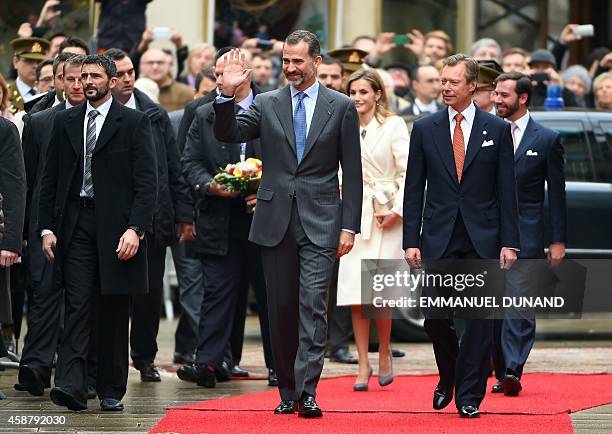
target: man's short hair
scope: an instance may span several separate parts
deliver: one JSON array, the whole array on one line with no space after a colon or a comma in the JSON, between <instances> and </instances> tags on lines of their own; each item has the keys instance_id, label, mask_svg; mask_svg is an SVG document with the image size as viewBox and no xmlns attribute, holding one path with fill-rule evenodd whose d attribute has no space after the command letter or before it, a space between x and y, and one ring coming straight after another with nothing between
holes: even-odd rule
<instances>
[{"instance_id":1,"label":"man's short hair","mask_svg":"<svg viewBox=\"0 0 612 434\"><path fill-rule=\"evenodd\" d=\"M82 66L83 62L87 56L79 55L77 55L73 53L70 54L74 54L66 60L63 66L63 71L65 76L67 66L73 66L81 68L80 67Z\"/></svg>"},{"instance_id":2,"label":"man's short hair","mask_svg":"<svg viewBox=\"0 0 612 434\"><path fill-rule=\"evenodd\" d=\"M196 92L198 91L201 83L204 78L208 78L214 82L216 82L216 75L215 75L213 67L209 67L202 70L196 74L195 81L195 88Z\"/></svg>"},{"instance_id":3,"label":"man's short hair","mask_svg":"<svg viewBox=\"0 0 612 434\"><path fill-rule=\"evenodd\" d=\"M500 45L495 39L491 38L481 38L473 43L470 50L470 56L473 56L479 49L484 48L494 48L497 52L499 57L501 56L502 50Z\"/></svg>"},{"instance_id":4,"label":"man's short hair","mask_svg":"<svg viewBox=\"0 0 612 434\"><path fill-rule=\"evenodd\" d=\"M69 59L73 57L77 56L77 54L67 52L69 53L58 53L58 54L53 61L53 71L54 77L57 73L57 70L59 66L59 64L65 62Z\"/></svg>"},{"instance_id":5,"label":"man's short hair","mask_svg":"<svg viewBox=\"0 0 612 434\"><path fill-rule=\"evenodd\" d=\"M252 55L251 60L251 61L257 58L264 60L264 61L269 60L271 61L270 57L264 54L260 53L256 53Z\"/></svg>"},{"instance_id":6,"label":"man's short hair","mask_svg":"<svg viewBox=\"0 0 612 434\"><path fill-rule=\"evenodd\" d=\"M85 56L82 64L85 65L93 64L98 65L104 68L105 72L109 79L116 76L116 66L114 61L104 55L92 54L94 55L89 55Z\"/></svg>"},{"instance_id":7,"label":"man's short hair","mask_svg":"<svg viewBox=\"0 0 612 434\"><path fill-rule=\"evenodd\" d=\"M522 94L527 94L527 100L526 105L529 106L533 90L532 85L531 79L526 75L521 72L517 71L513 71L511 72L503 73L498 76L494 83L496 85L497 83L510 80L515 81L515 91L519 96Z\"/></svg>"},{"instance_id":8,"label":"man's short hair","mask_svg":"<svg viewBox=\"0 0 612 434\"><path fill-rule=\"evenodd\" d=\"M216 52L214 60L216 65L216 62L227 53L234 49L238 48L237 47L231 46L226 46L221 48Z\"/></svg>"},{"instance_id":9,"label":"man's short hair","mask_svg":"<svg viewBox=\"0 0 612 434\"><path fill-rule=\"evenodd\" d=\"M339 66L341 71L341 75L343 75L345 71L344 64L337 59L326 55L327 56L323 56L322 64L327 65L335 65Z\"/></svg>"},{"instance_id":10,"label":"man's short hair","mask_svg":"<svg viewBox=\"0 0 612 434\"><path fill-rule=\"evenodd\" d=\"M71 36L68 36L59 46L59 53L62 53L65 48L72 47L77 47L83 49L88 56L90 52L89 48L85 41L79 38Z\"/></svg>"},{"instance_id":11,"label":"man's short hair","mask_svg":"<svg viewBox=\"0 0 612 434\"><path fill-rule=\"evenodd\" d=\"M285 44L290 45L296 45L303 41L307 43L308 47L308 51L309 55L313 58L320 55L321 51L320 41L317 36L313 33L307 30L296 30L289 34L285 40Z\"/></svg>"},{"instance_id":12,"label":"man's short hair","mask_svg":"<svg viewBox=\"0 0 612 434\"><path fill-rule=\"evenodd\" d=\"M450 56L446 58L443 62L443 66L456 66L460 64L464 64L466 69L465 73L465 77L467 84L473 81L477 81L478 77L479 66L477 61L474 58L462 53L458 53Z\"/></svg>"},{"instance_id":13,"label":"man's short hair","mask_svg":"<svg viewBox=\"0 0 612 434\"><path fill-rule=\"evenodd\" d=\"M123 50L118 48L110 48L104 52L104 55L114 61L118 61L130 56Z\"/></svg>"},{"instance_id":14,"label":"man's short hair","mask_svg":"<svg viewBox=\"0 0 612 434\"><path fill-rule=\"evenodd\" d=\"M513 47L504 51L502 55L502 59L509 55L518 54L526 58L530 57L526 50L523 49L519 47Z\"/></svg>"},{"instance_id":15,"label":"man's short hair","mask_svg":"<svg viewBox=\"0 0 612 434\"><path fill-rule=\"evenodd\" d=\"M49 59L46 60L42 62L37 65L35 73L36 77L36 81L39 81L40 79L41 72L43 67L49 65L53 65L53 60Z\"/></svg>"},{"instance_id":16,"label":"man's short hair","mask_svg":"<svg viewBox=\"0 0 612 434\"><path fill-rule=\"evenodd\" d=\"M454 52L453 44L450 37L447 33L442 30L434 30L429 32L425 35L424 40L426 41L430 38L436 38L440 39L444 41L447 53L449 55Z\"/></svg>"}]
</instances>

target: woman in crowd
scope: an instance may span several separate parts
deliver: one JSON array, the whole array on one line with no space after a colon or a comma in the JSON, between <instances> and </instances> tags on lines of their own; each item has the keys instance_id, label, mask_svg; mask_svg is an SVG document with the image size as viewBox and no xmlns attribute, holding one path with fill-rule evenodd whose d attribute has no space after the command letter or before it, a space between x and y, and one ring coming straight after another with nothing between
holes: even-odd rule
<instances>
[{"instance_id":1,"label":"woman in crowd","mask_svg":"<svg viewBox=\"0 0 612 434\"><path fill-rule=\"evenodd\" d=\"M594 93L595 99L595 106L597 109L608 110L612 110L612 72L604 72L595 78L593 86Z\"/></svg>"},{"instance_id":2,"label":"woman in crowd","mask_svg":"<svg viewBox=\"0 0 612 434\"><path fill-rule=\"evenodd\" d=\"M574 94L578 107L593 107L593 99L590 91L592 82L592 80L587 69L581 65L572 65L561 73L561 78L565 87L570 90Z\"/></svg>"},{"instance_id":3,"label":"woman in crowd","mask_svg":"<svg viewBox=\"0 0 612 434\"><path fill-rule=\"evenodd\" d=\"M199 72L206 68L213 66L214 62L214 58L216 50L214 46L202 43L195 45L190 51L186 63L186 68L179 78L178 81L188 85L196 90L196 77Z\"/></svg>"},{"instance_id":4,"label":"woman in crowd","mask_svg":"<svg viewBox=\"0 0 612 434\"><path fill-rule=\"evenodd\" d=\"M371 288L361 288L361 270L361 259L402 259L404 255L401 244L402 236L403 190L409 147L409 136L405 122L389 110L384 85L380 75L372 70L359 70L350 77L348 83L349 96L354 100L360 123L361 149L363 176L363 197L361 231L356 237L354 246L350 253L340 259L337 300L338 305L352 305L353 328L359 359L359 370L356 382L353 387L355 391L366 391L372 371L368 358L370 320L367 316L367 309L372 307L372 297ZM393 382L393 370L390 348L391 312L378 308L374 311L379 340L379 359L378 380L381 387Z\"/></svg>"}]
</instances>

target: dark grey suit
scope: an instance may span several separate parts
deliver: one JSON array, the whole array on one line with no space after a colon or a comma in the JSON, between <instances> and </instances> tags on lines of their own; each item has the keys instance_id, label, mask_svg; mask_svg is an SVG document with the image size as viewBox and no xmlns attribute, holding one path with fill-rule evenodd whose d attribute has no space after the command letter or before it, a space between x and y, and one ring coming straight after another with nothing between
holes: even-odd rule
<instances>
[{"instance_id":1,"label":"dark grey suit","mask_svg":"<svg viewBox=\"0 0 612 434\"><path fill-rule=\"evenodd\" d=\"M259 137L261 141L263 167L263 178L257 194L257 206L250 232L249 239L262 247L262 256L267 288L272 346L282 400L297 400L304 393L315 396L317 383L323 366L326 331L327 288L330 280L341 228L358 233L360 228L362 197L362 177L358 117L353 103L343 94L319 86L318 95L306 141L302 160L298 165L293 124L290 87L258 95L247 112L235 116L233 101L215 104L215 134L219 140L227 142L245 142ZM340 199L338 175L339 162L343 170L343 199Z\"/></svg>"}]
</instances>

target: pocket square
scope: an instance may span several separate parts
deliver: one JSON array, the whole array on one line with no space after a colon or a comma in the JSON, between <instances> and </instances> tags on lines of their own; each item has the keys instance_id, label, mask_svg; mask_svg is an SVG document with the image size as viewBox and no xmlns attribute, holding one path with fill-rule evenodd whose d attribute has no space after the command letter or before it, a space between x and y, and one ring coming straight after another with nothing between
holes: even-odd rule
<instances>
[{"instance_id":1,"label":"pocket square","mask_svg":"<svg viewBox=\"0 0 612 434\"><path fill-rule=\"evenodd\" d=\"M537 152L530 149L531 150L527 150L526 155L529 156L538 156L538 153Z\"/></svg>"},{"instance_id":2,"label":"pocket square","mask_svg":"<svg viewBox=\"0 0 612 434\"><path fill-rule=\"evenodd\" d=\"M486 140L482 143L481 147L486 147L495 145L493 144L495 143L491 140Z\"/></svg>"}]
</instances>

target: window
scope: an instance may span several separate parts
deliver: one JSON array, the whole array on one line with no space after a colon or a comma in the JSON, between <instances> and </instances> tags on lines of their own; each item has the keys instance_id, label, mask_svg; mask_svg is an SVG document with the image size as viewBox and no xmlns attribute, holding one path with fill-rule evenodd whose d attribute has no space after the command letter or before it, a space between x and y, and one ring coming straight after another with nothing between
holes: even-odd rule
<instances>
[{"instance_id":1,"label":"window","mask_svg":"<svg viewBox=\"0 0 612 434\"><path fill-rule=\"evenodd\" d=\"M561 142L564 148L565 168L565 173L566 181L595 181L593 171L593 165L584 124L580 121L539 120L542 124L560 133L561 137Z\"/></svg>"}]
</instances>

